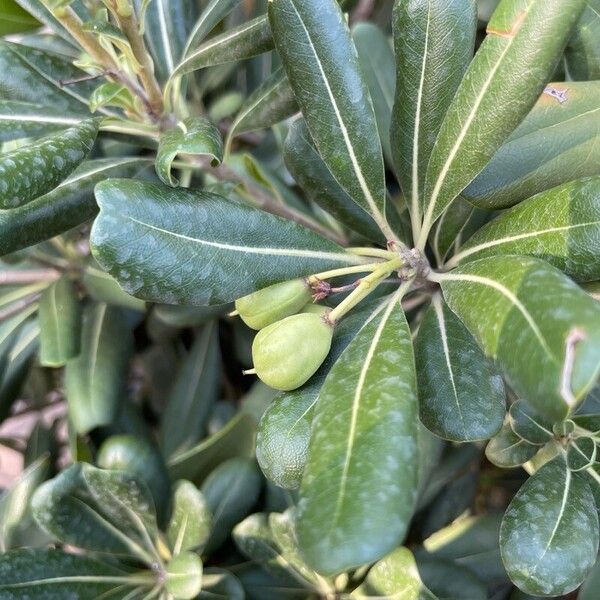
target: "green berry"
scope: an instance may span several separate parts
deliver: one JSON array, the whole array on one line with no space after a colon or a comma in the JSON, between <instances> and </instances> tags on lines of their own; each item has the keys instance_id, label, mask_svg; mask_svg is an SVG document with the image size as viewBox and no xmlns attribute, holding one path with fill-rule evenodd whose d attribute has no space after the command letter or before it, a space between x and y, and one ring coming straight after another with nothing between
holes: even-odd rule
<instances>
[{"instance_id":1,"label":"green berry","mask_svg":"<svg viewBox=\"0 0 600 600\"><path fill-rule=\"evenodd\" d=\"M256 335L252 349L254 367L259 378L270 387L284 391L296 389L309 380L326 358L330 350L333 333L333 326L325 321L319 314L300 313L276 322L263 329Z\"/></svg>"},{"instance_id":2,"label":"green berry","mask_svg":"<svg viewBox=\"0 0 600 600\"><path fill-rule=\"evenodd\" d=\"M253 329L260 330L286 317L296 314L311 298L311 290L304 279L295 279L270 286L237 300L235 306L244 322Z\"/></svg>"}]
</instances>

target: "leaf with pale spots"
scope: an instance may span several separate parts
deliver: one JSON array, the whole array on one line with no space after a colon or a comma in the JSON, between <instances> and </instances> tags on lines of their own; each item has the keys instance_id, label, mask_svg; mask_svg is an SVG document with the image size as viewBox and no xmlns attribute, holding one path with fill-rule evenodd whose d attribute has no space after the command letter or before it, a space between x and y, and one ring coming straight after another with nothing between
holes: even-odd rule
<instances>
[{"instance_id":1,"label":"leaf with pale spots","mask_svg":"<svg viewBox=\"0 0 600 600\"><path fill-rule=\"evenodd\" d=\"M299 546L308 565L324 574L335 574L382 557L402 542L413 511L417 488L417 405L415 368L410 334L398 295L394 295L353 339L330 371L321 390L314 414L308 460L300 489L297 531Z\"/></svg>"},{"instance_id":2,"label":"leaf with pale spots","mask_svg":"<svg viewBox=\"0 0 600 600\"><path fill-rule=\"evenodd\" d=\"M536 472L521 488L510 504L503 519L500 534L500 544L503 562L513 583L529 594L548 596L568 594L580 585L594 565L598 551L599 537L598 517L592 492L583 477L570 471L562 458L557 458Z\"/></svg>"}]
</instances>

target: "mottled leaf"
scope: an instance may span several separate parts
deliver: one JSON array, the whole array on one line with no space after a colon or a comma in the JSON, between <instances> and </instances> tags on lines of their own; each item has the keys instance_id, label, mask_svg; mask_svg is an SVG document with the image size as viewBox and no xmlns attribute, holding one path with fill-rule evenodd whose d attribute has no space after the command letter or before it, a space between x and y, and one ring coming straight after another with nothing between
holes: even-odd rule
<instances>
[{"instance_id":1,"label":"mottled leaf","mask_svg":"<svg viewBox=\"0 0 600 600\"><path fill-rule=\"evenodd\" d=\"M519 466L527 462L535 456L539 449L539 445L534 445L517 435L513 430L509 424L505 424L501 429L489 442L486 447L485 453L488 460L495 465L502 468L510 468Z\"/></svg>"},{"instance_id":2,"label":"mottled leaf","mask_svg":"<svg viewBox=\"0 0 600 600\"><path fill-rule=\"evenodd\" d=\"M520 400L513 403L510 408L509 415L509 423L511 428L517 436L531 444L540 445L544 444L554 437L552 429L553 424L542 416L535 412L526 402Z\"/></svg>"}]
</instances>

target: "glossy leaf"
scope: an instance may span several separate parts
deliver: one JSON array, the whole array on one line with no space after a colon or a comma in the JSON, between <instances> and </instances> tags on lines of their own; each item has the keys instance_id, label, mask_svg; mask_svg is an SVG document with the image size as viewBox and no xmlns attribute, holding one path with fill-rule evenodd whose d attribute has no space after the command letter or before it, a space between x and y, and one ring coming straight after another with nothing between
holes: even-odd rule
<instances>
[{"instance_id":1,"label":"glossy leaf","mask_svg":"<svg viewBox=\"0 0 600 600\"><path fill-rule=\"evenodd\" d=\"M429 161L423 199L425 229L437 219L444 210L483 168L495 152L532 108L554 69L570 33L586 4L585 0L567 0L549 5L545 0L502 0L486 27L488 34L471 63L444 119Z\"/></svg>"},{"instance_id":2,"label":"glossy leaf","mask_svg":"<svg viewBox=\"0 0 600 600\"><path fill-rule=\"evenodd\" d=\"M393 598L398 597L407 600L436 600L435 596L429 591L421 579L412 553L406 548L400 547L374 565L370 570L364 583L351 594L351 598Z\"/></svg>"},{"instance_id":3,"label":"glossy leaf","mask_svg":"<svg viewBox=\"0 0 600 600\"><path fill-rule=\"evenodd\" d=\"M121 289L116 280L99 268L92 259L85 269L83 276L83 283L87 292L94 300L136 311L145 311L146 303L128 294Z\"/></svg>"},{"instance_id":4,"label":"glossy leaf","mask_svg":"<svg viewBox=\"0 0 600 600\"><path fill-rule=\"evenodd\" d=\"M22 207L8 211L0 211L0 255L3 256L51 238L81 224L95 216L98 209L93 196L93 187L99 181L111 176L133 176L148 166L148 159L126 157L113 159L97 159L85 162L67 179L52 191Z\"/></svg>"},{"instance_id":5,"label":"glossy leaf","mask_svg":"<svg viewBox=\"0 0 600 600\"><path fill-rule=\"evenodd\" d=\"M191 550L204 547L209 539L212 523L212 514L202 493L190 482L183 480L175 483L173 497L173 510L167 531L167 536L174 555L187 550Z\"/></svg>"},{"instance_id":6,"label":"glossy leaf","mask_svg":"<svg viewBox=\"0 0 600 600\"><path fill-rule=\"evenodd\" d=\"M81 308L75 287L68 277L64 276L48 287L42 295L39 307L40 337L40 363L45 366L64 366L68 360L74 358L79 354L80 344Z\"/></svg>"},{"instance_id":7,"label":"glossy leaf","mask_svg":"<svg viewBox=\"0 0 600 600\"><path fill-rule=\"evenodd\" d=\"M88 120L67 130L53 134L37 142L0 155L0 176L2 180L0 187L0 209L12 209L28 203L53 189L70 174L86 158L92 147L98 131L98 121Z\"/></svg>"},{"instance_id":8,"label":"glossy leaf","mask_svg":"<svg viewBox=\"0 0 600 600\"><path fill-rule=\"evenodd\" d=\"M373 104L379 134L385 159L391 164L392 160L392 155L390 143L390 131L392 108L394 101L396 73L394 53L385 34L374 24L363 22L356 25L352 31L352 38L356 48L361 67Z\"/></svg>"},{"instance_id":9,"label":"glossy leaf","mask_svg":"<svg viewBox=\"0 0 600 600\"><path fill-rule=\"evenodd\" d=\"M578 472L586 470L592 466L596 460L597 452L595 439L589 436L579 436L568 445L566 456L567 467L574 472Z\"/></svg>"},{"instance_id":10,"label":"glossy leaf","mask_svg":"<svg viewBox=\"0 0 600 600\"><path fill-rule=\"evenodd\" d=\"M193 50L188 51L187 56L177 65L172 77L180 76L206 67L219 65L253 57L269 51L273 48L273 42L268 21L265 16L260 16L210 39Z\"/></svg>"},{"instance_id":11,"label":"glossy leaf","mask_svg":"<svg viewBox=\"0 0 600 600\"><path fill-rule=\"evenodd\" d=\"M509 424L505 424L497 434L491 438L486 447L485 453L488 460L495 465L502 468L507 468L516 467L521 465L532 459L539 450L539 446L534 445L517 435L510 426Z\"/></svg>"},{"instance_id":12,"label":"glossy leaf","mask_svg":"<svg viewBox=\"0 0 600 600\"><path fill-rule=\"evenodd\" d=\"M552 423L537 413L524 401L516 401L511 405L509 413L509 421L511 429L522 439L532 444L540 445L544 444L554 437L552 429Z\"/></svg>"},{"instance_id":13,"label":"glossy leaf","mask_svg":"<svg viewBox=\"0 0 600 600\"><path fill-rule=\"evenodd\" d=\"M245 600L245 593L241 583L232 573L221 569L212 568L204 569L202 583L202 590L198 596L199 600Z\"/></svg>"},{"instance_id":14,"label":"glossy leaf","mask_svg":"<svg viewBox=\"0 0 600 600\"><path fill-rule=\"evenodd\" d=\"M5 0L0 7L0 36L15 34L25 32L37 28L41 25L34 17L24 10L13 0Z\"/></svg>"},{"instance_id":15,"label":"glossy leaf","mask_svg":"<svg viewBox=\"0 0 600 600\"><path fill-rule=\"evenodd\" d=\"M253 451L255 422L253 417L243 413L239 413L217 432L189 450L177 454L169 458L167 463L172 480L184 478L196 483L202 482L215 467L227 460L239 456L250 456Z\"/></svg>"},{"instance_id":16,"label":"glossy leaf","mask_svg":"<svg viewBox=\"0 0 600 600\"><path fill-rule=\"evenodd\" d=\"M273 0L269 5L269 16L276 46L316 147L332 174L352 199L371 215L388 238L394 238L386 221L386 193L382 152L373 105L343 13L334 0Z\"/></svg>"},{"instance_id":17,"label":"glossy leaf","mask_svg":"<svg viewBox=\"0 0 600 600\"><path fill-rule=\"evenodd\" d=\"M425 585L440 600L487 600L488 596L485 584L466 568L458 565L451 561L424 557L417 557L417 564L419 573Z\"/></svg>"},{"instance_id":18,"label":"glossy leaf","mask_svg":"<svg viewBox=\"0 0 600 600\"><path fill-rule=\"evenodd\" d=\"M283 156L287 167L308 198L326 211L347 227L374 241L385 241L383 235L375 222L368 212L355 203L336 180L317 151L304 120L299 118L290 127L283 149Z\"/></svg>"},{"instance_id":19,"label":"glossy leaf","mask_svg":"<svg viewBox=\"0 0 600 600\"><path fill-rule=\"evenodd\" d=\"M550 420L562 420L583 398L596 382L600 360L600 306L567 277L543 261L527 257L505 256L474 261L446 275L441 285L445 298L453 312L459 317L487 354L499 363L516 395Z\"/></svg>"},{"instance_id":20,"label":"glossy leaf","mask_svg":"<svg viewBox=\"0 0 600 600\"><path fill-rule=\"evenodd\" d=\"M121 309L103 304L92 304L85 308L81 338L81 351L78 357L68 362L65 371L65 383L69 416L78 434L85 434L96 427L110 424L115 418L124 393L128 366L133 347L131 332L125 316Z\"/></svg>"},{"instance_id":21,"label":"glossy leaf","mask_svg":"<svg viewBox=\"0 0 600 600\"><path fill-rule=\"evenodd\" d=\"M42 528L59 541L92 551L112 553L136 558L151 564L154 560L152 543L156 539L157 531L154 508L149 490L131 475L122 472L101 470L84 463L78 463L61 472L58 476L39 487L32 499L32 508L35 519Z\"/></svg>"},{"instance_id":22,"label":"glossy leaf","mask_svg":"<svg viewBox=\"0 0 600 600\"><path fill-rule=\"evenodd\" d=\"M595 563L598 550L599 533L598 518L593 497L586 481L578 475L568 470L563 460L558 458L544 466L525 483L511 502L504 516L500 533L500 545L504 564L511 579L519 588L530 594L553 595L567 594L579 586Z\"/></svg>"},{"instance_id":23,"label":"glossy leaf","mask_svg":"<svg viewBox=\"0 0 600 600\"><path fill-rule=\"evenodd\" d=\"M426 171L430 156L443 119L473 54L476 24L475 3L468 0L448 2L441 0L396 0L392 20L393 25L397 80L390 135L395 168L415 222L419 219Z\"/></svg>"},{"instance_id":24,"label":"glossy leaf","mask_svg":"<svg viewBox=\"0 0 600 600\"><path fill-rule=\"evenodd\" d=\"M207 324L211 320L225 315L233 309L231 304L217 305L197 307L170 305L156 305L154 309L154 315L162 322L171 327L178 328L196 327Z\"/></svg>"},{"instance_id":25,"label":"glossy leaf","mask_svg":"<svg viewBox=\"0 0 600 600\"><path fill-rule=\"evenodd\" d=\"M262 482L258 468L252 459L244 458L233 458L224 462L213 471L202 484L201 491L213 516L211 534L209 539L207 552L211 552L219 548L224 542L234 526L250 513L259 496L262 486Z\"/></svg>"},{"instance_id":26,"label":"glossy leaf","mask_svg":"<svg viewBox=\"0 0 600 600\"><path fill-rule=\"evenodd\" d=\"M207 119L200 117L190 117L180 122L175 126L162 134L159 143L156 160L156 171L162 182L176 188L180 182L171 174L171 170L173 161L179 153L209 157L213 165L219 164L223 157L223 144L221 136L216 127Z\"/></svg>"},{"instance_id":27,"label":"glossy leaf","mask_svg":"<svg viewBox=\"0 0 600 600\"><path fill-rule=\"evenodd\" d=\"M567 46L565 53L566 67L570 78L576 80L598 80L600 76L600 45L599 41L600 29L600 3L596 0L588 0L588 4L576 26Z\"/></svg>"},{"instance_id":28,"label":"glossy leaf","mask_svg":"<svg viewBox=\"0 0 600 600\"><path fill-rule=\"evenodd\" d=\"M544 259L575 279L581 281L592 281L600 278L600 265L597 257L600 250L600 177L571 182L539 194L506 211L477 232L447 264L453 265L489 256L499 256L507 254L532 255Z\"/></svg>"},{"instance_id":29,"label":"glossy leaf","mask_svg":"<svg viewBox=\"0 0 600 600\"><path fill-rule=\"evenodd\" d=\"M96 198L101 210L92 230L91 242L94 255L102 267L115 277L126 291L143 299L173 304L223 304L280 281L360 261L335 244L298 225L239 202L206 192L173 189L152 184L128 180L108 180L96 186ZM239 268L244 269L244 277L239 276ZM159 281L156 277L157 271L163 273Z\"/></svg>"},{"instance_id":30,"label":"glossy leaf","mask_svg":"<svg viewBox=\"0 0 600 600\"><path fill-rule=\"evenodd\" d=\"M491 362L483 353L461 321L451 312L440 297L436 295L421 322L415 344L415 356L419 386L419 406L421 422L437 436L455 441L471 441L491 438L502 426L505 413L505 393L502 379Z\"/></svg>"},{"instance_id":31,"label":"glossy leaf","mask_svg":"<svg viewBox=\"0 0 600 600\"><path fill-rule=\"evenodd\" d=\"M217 323L213 321L207 325L197 337L188 355L182 364L169 396L161 421L160 440L162 451L168 457L188 449L196 444L203 437L211 409L218 398L220 387L220 358Z\"/></svg>"},{"instance_id":32,"label":"glossy leaf","mask_svg":"<svg viewBox=\"0 0 600 600\"><path fill-rule=\"evenodd\" d=\"M598 137L600 133L597 116L600 111L594 99L600 91L600 82L556 82L548 85L529 114L503 145L499 148L485 168L471 184L462 193L471 203L484 208L504 208L568 181L599 174L598 163Z\"/></svg>"},{"instance_id":33,"label":"glossy leaf","mask_svg":"<svg viewBox=\"0 0 600 600\"><path fill-rule=\"evenodd\" d=\"M65 40L73 43L73 40L70 35L53 15L49 9L45 6L42 0L15 0L23 9L58 35Z\"/></svg>"},{"instance_id":34,"label":"glossy leaf","mask_svg":"<svg viewBox=\"0 0 600 600\"><path fill-rule=\"evenodd\" d=\"M307 564L325 574L333 574L376 559L401 543L414 507L417 483L416 450L417 403L413 352L409 330L399 301L396 294L352 341L329 372L319 396L312 427L308 461L300 490L300 501L298 505L298 540ZM378 497L378 511L372 512L370 498Z\"/></svg>"},{"instance_id":35,"label":"glossy leaf","mask_svg":"<svg viewBox=\"0 0 600 600\"><path fill-rule=\"evenodd\" d=\"M239 111L229 133L230 139L241 133L270 127L292 115L299 110L284 69L279 67L246 99Z\"/></svg>"},{"instance_id":36,"label":"glossy leaf","mask_svg":"<svg viewBox=\"0 0 600 600\"><path fill-rule=\"evenodd\" d=\"M126 572L114 566L100 562L88 557L80 555L68 554L60 550L22 549L0 555L0 596L5 600L21 600L25 598L55 600L62 598L75 597L81 600L94 600L104 595L112 595L118 591L125 593L130 592L140 584L140 580L133 577L129 579Z\"/></svg>"},{"instance_id":37,"label":"glossy leaf","mask_svg":"<svg viewBox=\"0 0 600 600\"><path fill-rule=\"evenodd\" d=\"M210 0L206 4L194 26L188 38L183 54L185 56L214 29L217 24L221 21L239 4L240 0Z\"/></svg>"}]
</instances>

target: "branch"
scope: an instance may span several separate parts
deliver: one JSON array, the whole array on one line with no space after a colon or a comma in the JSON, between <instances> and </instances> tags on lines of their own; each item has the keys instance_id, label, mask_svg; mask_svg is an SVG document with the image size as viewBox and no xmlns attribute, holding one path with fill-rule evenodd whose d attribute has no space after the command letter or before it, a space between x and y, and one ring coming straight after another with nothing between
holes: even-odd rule
<instances>
[{"instance_id":1,"label":"branch","mask_svg":"<svg viewBox=\"0 0 600 600\"><path fill-rule=\"evenodd\" d=\"M43 281L51 282L56 280L60 277L60 273L54 269L40 269L38 270L6 271L0 271L0 285L9 285L18 284L37 283Z\"/></svg>"}]
</instances>

